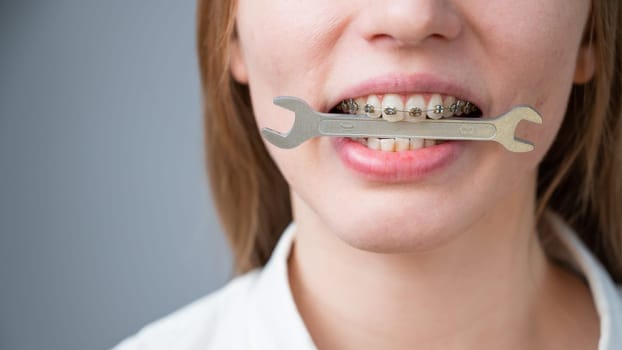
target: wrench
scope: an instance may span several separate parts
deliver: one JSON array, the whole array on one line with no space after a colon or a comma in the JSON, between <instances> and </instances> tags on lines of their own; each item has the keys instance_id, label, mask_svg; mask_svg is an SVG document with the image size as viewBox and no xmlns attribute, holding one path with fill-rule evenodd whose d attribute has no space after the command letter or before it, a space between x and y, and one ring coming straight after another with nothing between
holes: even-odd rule
<instances>
[{"instance_id":1,"label":"wrench","mask_svg":"<svg viewBox=\"0 0 622 350\"><path fill-rule=\"evenodd\" d=\"M323 113L312 110L308 104L300 98L287 96L280 96L273 99L274 104L295 112L295 118L294 125L288 133L284 134L269 128L262 128L261 133L272 144L280 148L294 148L310 138L321 136L358 137L372 137L387 138L400 137L409 138L413 137L429 139L454 140L474 140L495 141L502 145L508 150L514 152L528 152L534 150L534 144L529 141L513 137L515 130L519 122L523 120L539 124L543 121L539 113L529 106L516 106L509 111L495 118L451 118L435 120L428 119L417 122L390 122L378 119L373 119L363 114L357 115L350 115Z\"/></svg>"}]
</instances>

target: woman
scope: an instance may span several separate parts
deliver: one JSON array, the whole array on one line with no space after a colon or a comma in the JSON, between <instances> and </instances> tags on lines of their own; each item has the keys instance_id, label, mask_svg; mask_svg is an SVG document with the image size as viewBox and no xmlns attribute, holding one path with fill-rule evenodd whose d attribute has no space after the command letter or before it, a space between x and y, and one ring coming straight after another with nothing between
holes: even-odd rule
<instances>
[{"instance_id":1,"label":"woman","mask_svg":"<svg viewBox=\"0 0 622 350\"><path fill-rule=\"evenodd\" d=\"M486 1L482 0L308 1L266 0L202 1L198 3L198 46L205 100L206 139L212 188L222 221L234 250L238 271L242 274L222 290L150 326L118 348L239 349L622 349L622 304L615 283L622 282L622 187L617 179L622 175L622 132L620 94L622 90L622 8L616 0ZM543 116L543 125L521 125L518 133L537 144L533 153L509 153L494 142L435 142L419 140L398 140L315 138L292 150L281 150L261 140L257 128L289 129L294 114L271 104L274 96L292 94L305 100L316 110L327 112L347 101L373 105L428 106L449 105L459 100L474 104L483 118L494 117L521 103L534 106Z\"/></svg>"}]
</instances>

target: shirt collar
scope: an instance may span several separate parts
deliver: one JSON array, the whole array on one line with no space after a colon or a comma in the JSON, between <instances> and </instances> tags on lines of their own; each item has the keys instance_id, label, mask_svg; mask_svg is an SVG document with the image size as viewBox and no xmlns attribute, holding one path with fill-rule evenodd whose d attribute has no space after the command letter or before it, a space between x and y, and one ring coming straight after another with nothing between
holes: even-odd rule
<instances>
[{"instance_id":1,"label":"shirt collar","mask_svg":"<svg viewBox=\"0 0 622 350\"><path fill-rule=\"evenodd\" d=\"M576 235L576 233L556 214L550 212L547 215L554 232L568 252L573 261L572 262L577 269L586 279L589 285L600 320L600 331L599 350L611 350L622 349L622 303L621 301L622 293L615 284L606 270Z\"/></svg>"},{"instance_id":2,"label":"shirt collar","mask_svg":"<svg viewBox=\"0 0 622 350\"><path fill-rule=\"evenodd\" d=\"M249 344L249 349L294 349L299 350L316 349L298 311L291 292L289 283L287 262L293 242L295 227L293 222L285 230L278 242L269 261L263 269L256 286L256 292L252 301L250 337L252 344Z\"/></svg>"},{"instance_id":3,"label":"shirt collar","mask_svg":"<svg viewBox=\"0 0 622 350\"><path fill-rule=\"evenodd\" d=\"M276 246L270 259L260 274L251 302L250 339L249 349L316 349L299 313L290 290L287 261L292 247L295 231L295 224L291 223L285 230ZM573 230L555 213L546 213L556 235L569 254L571 261L580 273L584 275L589 285L600 320L600 331L599 350L613 350L622 349L622 291L619 291L606 270L577 237Z\"/></svg>"}]
</instances>

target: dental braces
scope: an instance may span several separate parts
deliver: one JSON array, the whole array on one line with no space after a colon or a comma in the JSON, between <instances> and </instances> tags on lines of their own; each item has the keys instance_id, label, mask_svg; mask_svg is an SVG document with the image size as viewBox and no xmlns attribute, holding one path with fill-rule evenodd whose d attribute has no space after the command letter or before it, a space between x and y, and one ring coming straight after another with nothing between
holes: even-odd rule
<instances>
[{"instance_id":1,"label":"dental braces","mask_svg":"<svg viewBox=\"0 0 622 350\"><path fill-rule=\"evenodd\" d=\"M378 110L385 115L395 115L398 113L406 113L412 117L421 117L430 112L437 115L441 115L448 111L455 114L458 113L467 114L475 112L479 110L475 105L469 102L459 100L448 106L437 105L432 109L424 109L417 107L412 108L409 110L398 110L396 107L388 106L384 108L372 105L373 104L365 104L363 107L363 112L367 114L374 114ZM361 107L355 100L350 98L341 102L336 108L345 113L352 114L359 114Z\"/></svg>"}]
</instances>

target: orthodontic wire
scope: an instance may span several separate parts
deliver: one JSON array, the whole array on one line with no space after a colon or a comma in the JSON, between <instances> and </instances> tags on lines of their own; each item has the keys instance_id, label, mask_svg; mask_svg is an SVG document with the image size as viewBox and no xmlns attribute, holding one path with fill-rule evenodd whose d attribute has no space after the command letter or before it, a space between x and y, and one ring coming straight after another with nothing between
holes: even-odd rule
<instances>
[{"instance_id":1,"label":"orthodontic wire","mask_svg":"<svg viewBox=\"0 0 622 350\"><path fill-rule=\"evenodd\" d=\"M365 104L362 110L366 113L374 113L377 109L382 113L388 115L394 115L399 112L403 113L407 113L412 117L421 116L425 113L432 112L436 114L443 114L447 108L451 113L456 113L460 107L463 114L467 114L479 110L472 103L459 100L453 103L449 106L437 105L432 109L423 109L416 107L409 110L398 110L394 107L379 108L376 106L369 104ZM341 102L338 107L340 109L344 112L351 114L357 114L360 109L359 104L353 99L348 99Z\"/></svg>"}]
</instances>

